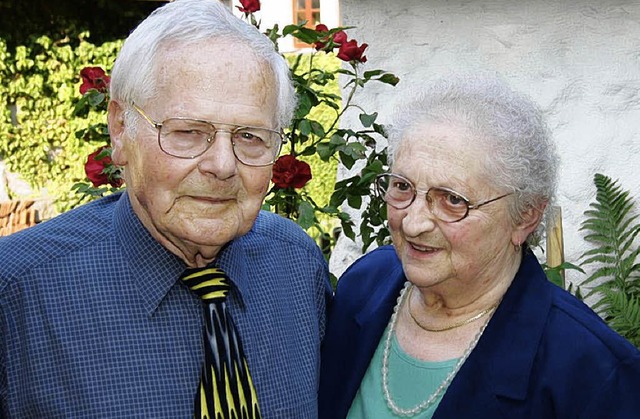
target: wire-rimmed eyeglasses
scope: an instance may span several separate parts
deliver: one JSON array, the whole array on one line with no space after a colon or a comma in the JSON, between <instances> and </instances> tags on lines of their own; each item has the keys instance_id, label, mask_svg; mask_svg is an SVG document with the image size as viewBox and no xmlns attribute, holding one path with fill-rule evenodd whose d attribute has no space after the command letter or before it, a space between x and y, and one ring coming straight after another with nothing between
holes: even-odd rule
<instances>
[{"instance_id":1,"label":"wire-rimmed eyeglasses","mask_svg":"<svg viewBox=\"0 0 640 419\"><path fill-rule=\"evenodd\" d=\"M410 180L401 175L389 173L385 173L377 176L376 183L376 190L380 197L388 204L397 209L406 209L414 202L418 193L424 193L430 210L435 217L444 222L451 223L457 222L462 220L468 216L470 210L475 209L505 197L512 194L508 193L476 204L471 204L469 200L465 196L450 189L441 187L432 187L425 191L418 190Z\"/></svg>"},{"instance_id":2,"label":"wire-rimmed eyeglasses","mask_svg":"<svg viewBox=\"0 0 640 419\"><path fill-rule=\"evenodd\" d=\"M133 108L158 131L158 143L161 150L171 156L184 159L193 159L203 154L211 147L218 132L229 133L236 159L248 166L267 166L274 163L281 149L284 139L282 132L260 127L243 126L179 117L168 118L161 122L157 122L152 119L140 108L132 103ZM233 128L229 129L217 128L221 125Z\"/></svg>"}]
</instances>

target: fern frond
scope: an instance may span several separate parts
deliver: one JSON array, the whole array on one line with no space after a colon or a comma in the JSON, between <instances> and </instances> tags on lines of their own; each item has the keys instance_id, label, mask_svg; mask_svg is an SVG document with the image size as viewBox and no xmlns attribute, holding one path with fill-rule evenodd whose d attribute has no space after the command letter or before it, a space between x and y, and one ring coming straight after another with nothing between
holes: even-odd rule
<instances>
[{"instance_id":1,"label":"fern frond","mask_svg":"<svg viewBox=\"0 0 640 419\"><path fill-rule=\"evenodd\" d=\"M615 267L603 266L598 269L594 272L587 278L583 281L581 285L587 285L591 283L596 281L601 278L611 278L612 281L616 276L617 271ZM587 294L591 296L591 293ZM596 288L597 291L597 285Z\"/></svg>"},{"instance_id":2,"label":"fern frond","mask_svg":"<svg viewBox=\"0 0 640 419\"><path fill-rule=\"evenodd\" d=\"M640 224L633 226L625 233L621 235L620 240L622 244L621 252L623 253L630 249L632 245L636 243L636 238L640 233Z\"/></svg>"},{"instance_id":3,"label":"fern frond","mask_svg":"<svg viewBox=\"0 0 640 419\"><path fill-rule=\"evenodd\" d=\"M614 252L615 248L611 246L609 246L603 245L603 246L592 249L589 250L584 253L583 252L582 258L586 260L583 261L583 263L587 260L585 259L587 256L598 255L608 255Z\"/></svg>"},{"instance_id":4,"label":"fern frond","mask_svg":"<svg viewBox=\"0 0 640 419\"><path fill-rule=\"evenodd\" d=\"M632 342L640 339L640 300L639 298L618 290L603 290L603 295L601 309L606 311L605 319L611 327Z\"/></svg>"},{"instance_id":5,"label":"fern frond","mask_svg":"<svg viewBox=\"0 0 640 419\"><path fill-rule=\"evenodd\" d=\"M580 230L585 232L585 240L595 246L582 254L582 266L596 263L598 267L582 284L597 284L589 291L588 296L595 294L599 297L593 307L612 327L636 346L640 347L640 265L637 261L640 251L637 240L640 233L640 226L637 222L639 215L633 213L635 204L629 192L623 190L617 182L602 174L595 174L594 181L596 188L596 201L591 203L584 213L586 218L581 225Z\"/></svg>"},{"instance_id":6,"label":"fern frond","mask_svg":"<svg viewBox=\"0 0 640 419\"><path fill-rule=\"evenodd\" d=\"M596 263L607 264L612 265L618 263L618 258L610 254L613 252L605 252L601 251L592 257L583 260L583 265L586 264Z\"/></svg>"}]
</instances>

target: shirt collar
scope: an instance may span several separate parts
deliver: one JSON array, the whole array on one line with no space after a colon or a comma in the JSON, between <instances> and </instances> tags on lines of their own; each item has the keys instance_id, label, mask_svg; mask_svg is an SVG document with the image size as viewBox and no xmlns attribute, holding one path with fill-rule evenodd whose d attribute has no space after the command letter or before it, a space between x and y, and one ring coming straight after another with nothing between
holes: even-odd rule
<instances>
[{"instance_id":1,"label":"shirt collar","mask_svg":"<svg viewBox=\"0 0 640 419\"><path fill-rule=\"evenodd\" d=\"M114 228L120 245L123 251L123 256L127 262L130 274L129 279L133 281L141 297L149 315L153 314L185 268L185 264L175 255L170 252L152 237L134 212L126 192L121 195L114 213Z\"/></svg>"},{"instance_id":2,"label":"shirt collar","mask_svg":"<svg viewBox=\"0 0 640 419\"><path fill-rule=\"evenodd\" d=\"M247 255L244 250L244 239L240 237L227 244L220 252L217 259L214 264L226 272L238 292L238 298L243 304L246 302L250 292L249 282L246 268L247 262Z\"/></svg>"},{"instance_id":3,"label":"shirt collar","mask_svg":"<svg viewBox=\"0 0 640 419\"><path fill-rule=\"evenodd\" d=\"M141 297L149 315L152 315L187 267L180 258L169 251L156 240L151 235L134 212L127 193L121 195L116 205L114 216L114 228L118 241L122 248L124 257L128 265L130 276ZM246 278L245 259L241 238L233 241L223 248L217 258L210 266L220 266L227 274L238 291L240 300L244 301L243 296L248 295L248 282Z\"/></svg>"}]
</instances>

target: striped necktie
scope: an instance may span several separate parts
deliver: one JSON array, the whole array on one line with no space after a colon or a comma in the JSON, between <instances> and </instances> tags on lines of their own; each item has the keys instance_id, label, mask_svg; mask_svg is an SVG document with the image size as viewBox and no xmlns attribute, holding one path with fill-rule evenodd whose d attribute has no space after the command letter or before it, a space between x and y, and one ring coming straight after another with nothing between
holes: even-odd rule
<instances>
[{"instance_id":1,"label":"striped necktie","mask_svg":"<svg viewBox=\"0 0 640 419\"><path fill-rule=\"evenodd\" d=\"M261 418L256 392L249 371L248 364L243 351L240 339L226 305L226 297L230 289L230 278L219 268L204 268L200 269L187 269L180 278L189 288L204 301L204 346L205 360L202 371L200 384L194 401L194 417L201 419L245 419Z\"/></svg>"}]
</instances>

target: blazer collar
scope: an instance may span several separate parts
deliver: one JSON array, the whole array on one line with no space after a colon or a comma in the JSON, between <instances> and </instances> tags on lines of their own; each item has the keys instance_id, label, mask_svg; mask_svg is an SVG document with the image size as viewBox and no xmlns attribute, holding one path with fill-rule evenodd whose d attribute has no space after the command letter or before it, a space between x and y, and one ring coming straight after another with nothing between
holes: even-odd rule
<instances>
[{"instance_id":1,"label":"blazer collar","mask_svg":"<svg viewBox=\"0 0 640 419\"><path fill-rule=\"evenodd\" d=\"M458 373L446 394L444 399L457 400L460 394L470 395L482 388L495 394L522 401L526 397L530 378L537 349L541 340L549 311L552 303L545 274L534 255L527 249L520 267L511 285L489 323L476 347Z\"/></svg>"},{"instance_id":2,"label":"blazer collar","mask_svg":"<svg viewBox=\"0 0 640 419\"><path fill-rule=\"evenodd\" d=\"M375 330L383 331L387 324L393 311L401 290L406 280L401 264L399 262L385 281L378 281L370 292L371 297L358 313L356 313L355 318L356 324L363 329L368 329L373 326Z\"/></svg>"}]
</instances>

